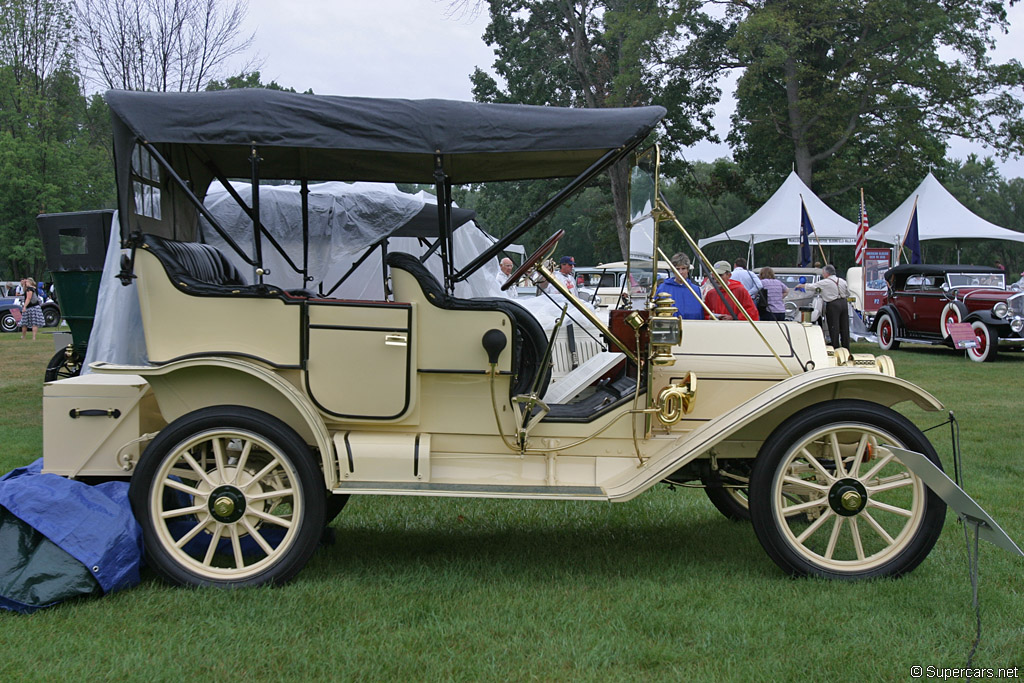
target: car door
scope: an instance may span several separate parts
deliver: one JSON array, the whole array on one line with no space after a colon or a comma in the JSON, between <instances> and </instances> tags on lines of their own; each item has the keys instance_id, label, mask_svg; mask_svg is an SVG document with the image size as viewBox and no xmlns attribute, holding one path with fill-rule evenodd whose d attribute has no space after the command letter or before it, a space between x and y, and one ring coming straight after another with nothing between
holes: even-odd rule
<instances>
[{"instance_id":1,"label":"car door","mask_svg":"<svg viewBox=\"0 0 1024 683\"><path fill-rule=\"evenodd\" d=\"M413 353L413 308L411 304L387 302L311 301L306 304L305 380L309 395L322 411L341 418L381 420L396 419L406 414L413 405L415 373L409 372Z\"/></svg>"}]
</instances>

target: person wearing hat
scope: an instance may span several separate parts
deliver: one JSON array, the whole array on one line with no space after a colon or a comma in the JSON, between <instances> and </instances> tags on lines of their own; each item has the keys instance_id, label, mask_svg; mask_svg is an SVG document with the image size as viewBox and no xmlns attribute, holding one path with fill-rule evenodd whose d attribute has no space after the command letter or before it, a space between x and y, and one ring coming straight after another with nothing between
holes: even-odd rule
<instances>
[{"instance_id":1,"label":"person wearing hat","mask_svg":"<svg viewBox=\"0 0 1024 683\"><path fill-rule=\"evenodd\" d=\"M564 285L573 296L577 296L577 290L575 277L573 275L573 271L575 263L573 256L562 256L559 262L558 271L554 273L555 278Z\"/></svg>"},{"instance_id":2,"label":"person wearing hat","mask_svg":"<svg viewBox=\"0 0 1024 683\"><path fill-rule=\"evenodd\" d=\"M742 307L753 321L759 320L759 315L755 304L743 284L731 278L731 266L727 260L714 263L713 270L719 274ZM718 319L733 320L745 320L743 313L737 310L732 297L724 296L718 291L717 287L712 287L705 296L705 303Z\"/></svg>"},{"instance_id":3,"label":"person wearing hat","mask_svg":"<svg viewBox=\"0 0 1024 683\"><path fill-rule=\"evenodd\" d=\"M676 315L684 319L700 320L704 318L704 312L699 299L700 287L689 276L691 261L685 253L677 253L670 258L672 264L682 278L682 282L675 276L664 281L658 286L657 293L667 292L672 299L677 310Z\"/></svg>"}]
</instances>

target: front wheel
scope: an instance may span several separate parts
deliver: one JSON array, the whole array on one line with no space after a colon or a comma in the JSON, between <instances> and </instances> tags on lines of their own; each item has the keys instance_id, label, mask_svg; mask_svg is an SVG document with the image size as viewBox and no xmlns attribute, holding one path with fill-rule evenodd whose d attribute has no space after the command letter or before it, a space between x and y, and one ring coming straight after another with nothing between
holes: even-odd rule
<instances>
[{"instance_id":1,"label":"front wheel","mask_svg":"<svg viewBox=\"0 0 1024 683\"><path fill-rule=\"evenodd\" d=\"M59 309L54 306L44 306L43 311L44 319L46 327L53 327L58 326L61 321L61 315Z\"/></svg>"},{"instance_id":2,"label":"front wheel","mask_svg":"<svg viewBox=\"0 0 1024 683\"><path fill-rule=\"evenodd\" d=\"M976 341L976 347L966 349L966 354L969 359L975 362L990 362L996 359L998 347L998 336L993 334L992 328L983 322L979 321L970 323L974 332Z\"/></svg>"},{"instance_id":3,"label":"front wheel","mask_svg":"<svg viewBox=\"0 0 1024 683\"><path fill-rule=\"evenodd\" d=\"M755 463L751 479L750 502L752 522L756 535L768 554L784 571L797 576L808 575L847 580L899 576L914 569L928 554L940 535L945 515L945 503L888 449L889 445L922 453L939 467L938 457L925 436L906 418L885 406L857 400L838 400L824 404L813 412L796 415L780 425L764 443Z\"/></svg>"},{"instance_id":4,"label":"front wheel","mask_svg":"<svg viewBox=\"0 0 1024 683\"><path fill-rule=\"evenodd\" d=\"M218 406L197 410L170 423L147 447L132 478L129 495L135 515L143 530L147 561L165 580L182 585L247 586L282 583L293 577L307 562L319 543L325 522L326 493L322 476L309 447L287 424L269 414L241 406Z\"/></svg>"},{"instance_id":5,"label":"front wheel","mask_svg":"<svg viewBox=\"0 0 1024 683\"><path fill-rule=\"evenodd\" d=\"M9 310L4 312L0 316L0 329L4 332L14 332L18 327L18 322Z\"/></svg>"}]
</instances>

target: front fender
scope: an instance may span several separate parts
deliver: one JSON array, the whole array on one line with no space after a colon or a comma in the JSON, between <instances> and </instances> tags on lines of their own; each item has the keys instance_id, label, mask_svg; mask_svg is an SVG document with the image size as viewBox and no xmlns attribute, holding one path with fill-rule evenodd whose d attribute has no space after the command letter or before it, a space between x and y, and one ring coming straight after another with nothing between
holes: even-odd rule
<instances>
[{"instance_id":1,"label":"front fender","mask_svg":"<svg viewBox=\"0 0 1024 683\"><path fill-rule=\"evenodd\" d=\"M894 306L888 305L884 305L875 312L869 331L873 333L877 333L877 327L880 316L884 313L888 314L892 319L897 329L893 331L898 333L904 326L900 316Z\"/></svg>"},{"instance_id":2,"label":"front fender","mask_svg":"<svg viewBox=\"0 0 1024 683\"><path fill-rule=\"evenodd\" d=\"M248 360L228 357L205 357L184 359L157 366L129 366L94 363L89 367L97 373L139 374L150 384L162 415L168 423L186 414L205 407L221 405L242 405L261 410L282 420L297 432L306 442L315 444L320 451L326 486L331 489L337 482L337 473L333 457L333 444L329 432L314 405L294 386L268 366Z\"/></svg>"},{"instance_id":3,"label":"front fender","mask_svg":"<svg viewBox=\"0 0 1024 683\"><path fill-rule=\"evenodd\" d=\"M667 443L665 447L652 454L647 466L632 474L627 480L608 488L609 498L620 501L632 498L685 465L715 449L723 448L729 442L756 446L745 451L738 449L742 457L755 457L761 444L778 425L801 410L812 409L815 404L838 399L860 399L891 407L905 401L911 401L924 410L939 411L944 407L933 395L905 380L873 371L844 367L817 370L794 376L781 381L728 412Z\"/></svg>"}]
</instances>

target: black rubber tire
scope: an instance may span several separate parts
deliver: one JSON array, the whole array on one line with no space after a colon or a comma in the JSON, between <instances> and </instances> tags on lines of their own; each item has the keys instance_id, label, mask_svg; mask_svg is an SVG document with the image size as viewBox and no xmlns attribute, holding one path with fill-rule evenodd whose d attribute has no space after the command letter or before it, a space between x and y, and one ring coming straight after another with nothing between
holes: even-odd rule
<instances>
[{"instance_id":1,"label":"black rubber tire","mask_svg":"<svg viewBox=\"0 0 1024 683\"><path fill-rule=\"evenodd\" d=\"M880 348L885 351L894 350L898 350L900 346L900 342L896 338L898 331L895 321L889 313L881 313L879 317L876 329L878 338L878 343Z\"/></svg>"},{"instance_id":2,"label":"black rubber tire","mask_svg":"<svg viewBox=\"0 0 1024 683\"><path fill-rule=\"evenodd\" d=\"M775 493L777 483L781 482L791 458L798 457L808 438L824 434L833 426L850 436L860 427L882 434L877 444L888 443L922 453L937 466L942 467L937 455L925 436L905 417L884 406L861 400L834 400L817 406L813 412L801 413L783 422L763 444L755 463L751 479L750 498L752 524L759 541L776 564L791 575L847 580L900 576L912 570L924 560L940 536L945 517L945 502L912 474L909 478L910 516L901 529L890 525L891 542L879 541L880 536L871 527L866 510L880 516L886 513L871 505L876 493L864 495L865 506L855 513L838 514L829 507L831 503L819 504L820 517L837 518L832 530L840 533L843 523L840 518L864 524L865 532L871 529L871 535L855 534L862 544L865 536L882 547L876 554L844 560L819 554L810 546L823 540L817 534L828 526L824 522L802 543L792 525L805 523L807 515L800 513L783 516L779 500L792 494ZM840 477L829 486L829 494L848 478ZM875 465L864 462L869 471L860 473L865 477ZM895 466L910 470L896 460L889 460ZM822 459L822 466L831 461L835 473L835 460ZM845 522L848 529L861 529L850 522Z\"/></svg>"},{"instance_id":3,"label":"black rubber tire","mask_svg":"<svg viewBox=\"0 0 1024 683\"><path fill-rule=\"evenodd\" d=\"M79 376L81 372L83 359L80 354L73 350L68 354L67 349L60 349L51 358L47 366L44 376L44 381L49 382Z\"/></svg>"},{"instance_id":4,"label":"black rubber tire","mask_svg":"<svg viewBox=\"0 0 1024 683\"><path fill-rule=\"evenodd\" d=\"M147 563L165 580L179 585L235 587L285 583L303 568L319 545L325 524L326 491L323 476L311 450L296 432L276 417L251 408L239 406L215 406L188 413L164 428L144 451L130 483L129 496L135 515L143 531ZM238 520L218 521L214 519L214 493L221 488L233 488L225 483L231 468L221 474L214 460L204 465L206 474L216 484L218 475L225 478L219 487L202 492L206 497L180 492L161 481L187 482L180 474L170 475L172 465L188 450L195 460L194 447L184 448L191 439L208 436L231 442L235 433L238 439L259 440L277 451L277 455L257 444L251 449L248 463L253 471L268 462L274 466L255 484L263 486L258 493L266 494L265 479L282 489L280 498L252 498L247 491L254 483L234 489L243 496L246 504L231 507L242 516ZM272 554L262 549L240 520L247 520L246 511L263 503L263 515L272 515L279 507L285 508L292 527L266 523L255 517L261 540L271 546ZM240 568L237 560L223 549L224 537L210 535L211 526L234 530L250 544L245 553L264 557ZM182 549L174 548L172 541L183 537L183 529L171 529L171 522L178 519L190 527L204 526ZM159 511L204 504L200 513L162 519ZM204 555L212 547L215 560L224 555L235 567L214 566ZM274 547L272 540L275 529L282 537ZM198 490L204 485L196 473L194 488ZM185 464L174 471L193 474Z\"/></svg>"},{"instance_id":5,"label":"black rubber tire","mask_svg":"<svg viewBox=\"0 0 1024 683\"><path fill-rule=\"evenodd\" d=\"M4 311L0 317L0 329L4 332L15 332L19 326L13 315L8 311Z\"/></svg>"},{"instance_id":6,"label":"black rubber tire","mask_svg":"<svg viewBox=\"0 0 1024 683\"><path fill-rule=\"evenodd\" d=\"M740 522L750 522L750 514L748 497L749 493L747 488L739 488L722 486L723 483L735 483L731 477L724 478L712 473L700 477L707 496L716 509L728 519ZM750 463L742 461L738 463L726 461L719 461L719 468L740 476L750 478Z\"/></svg>"},{"instance_id":7,"label":"black rubber tire","mask_svg":"<svg viewBox=\"0 0 1024 683\"><path fill-rule=\"evenodd\" d=\"M55 306L42 306L45 323L44 327L55 327L59 325L62 320L60 310Z\"/></svg>"}]
</instances>

